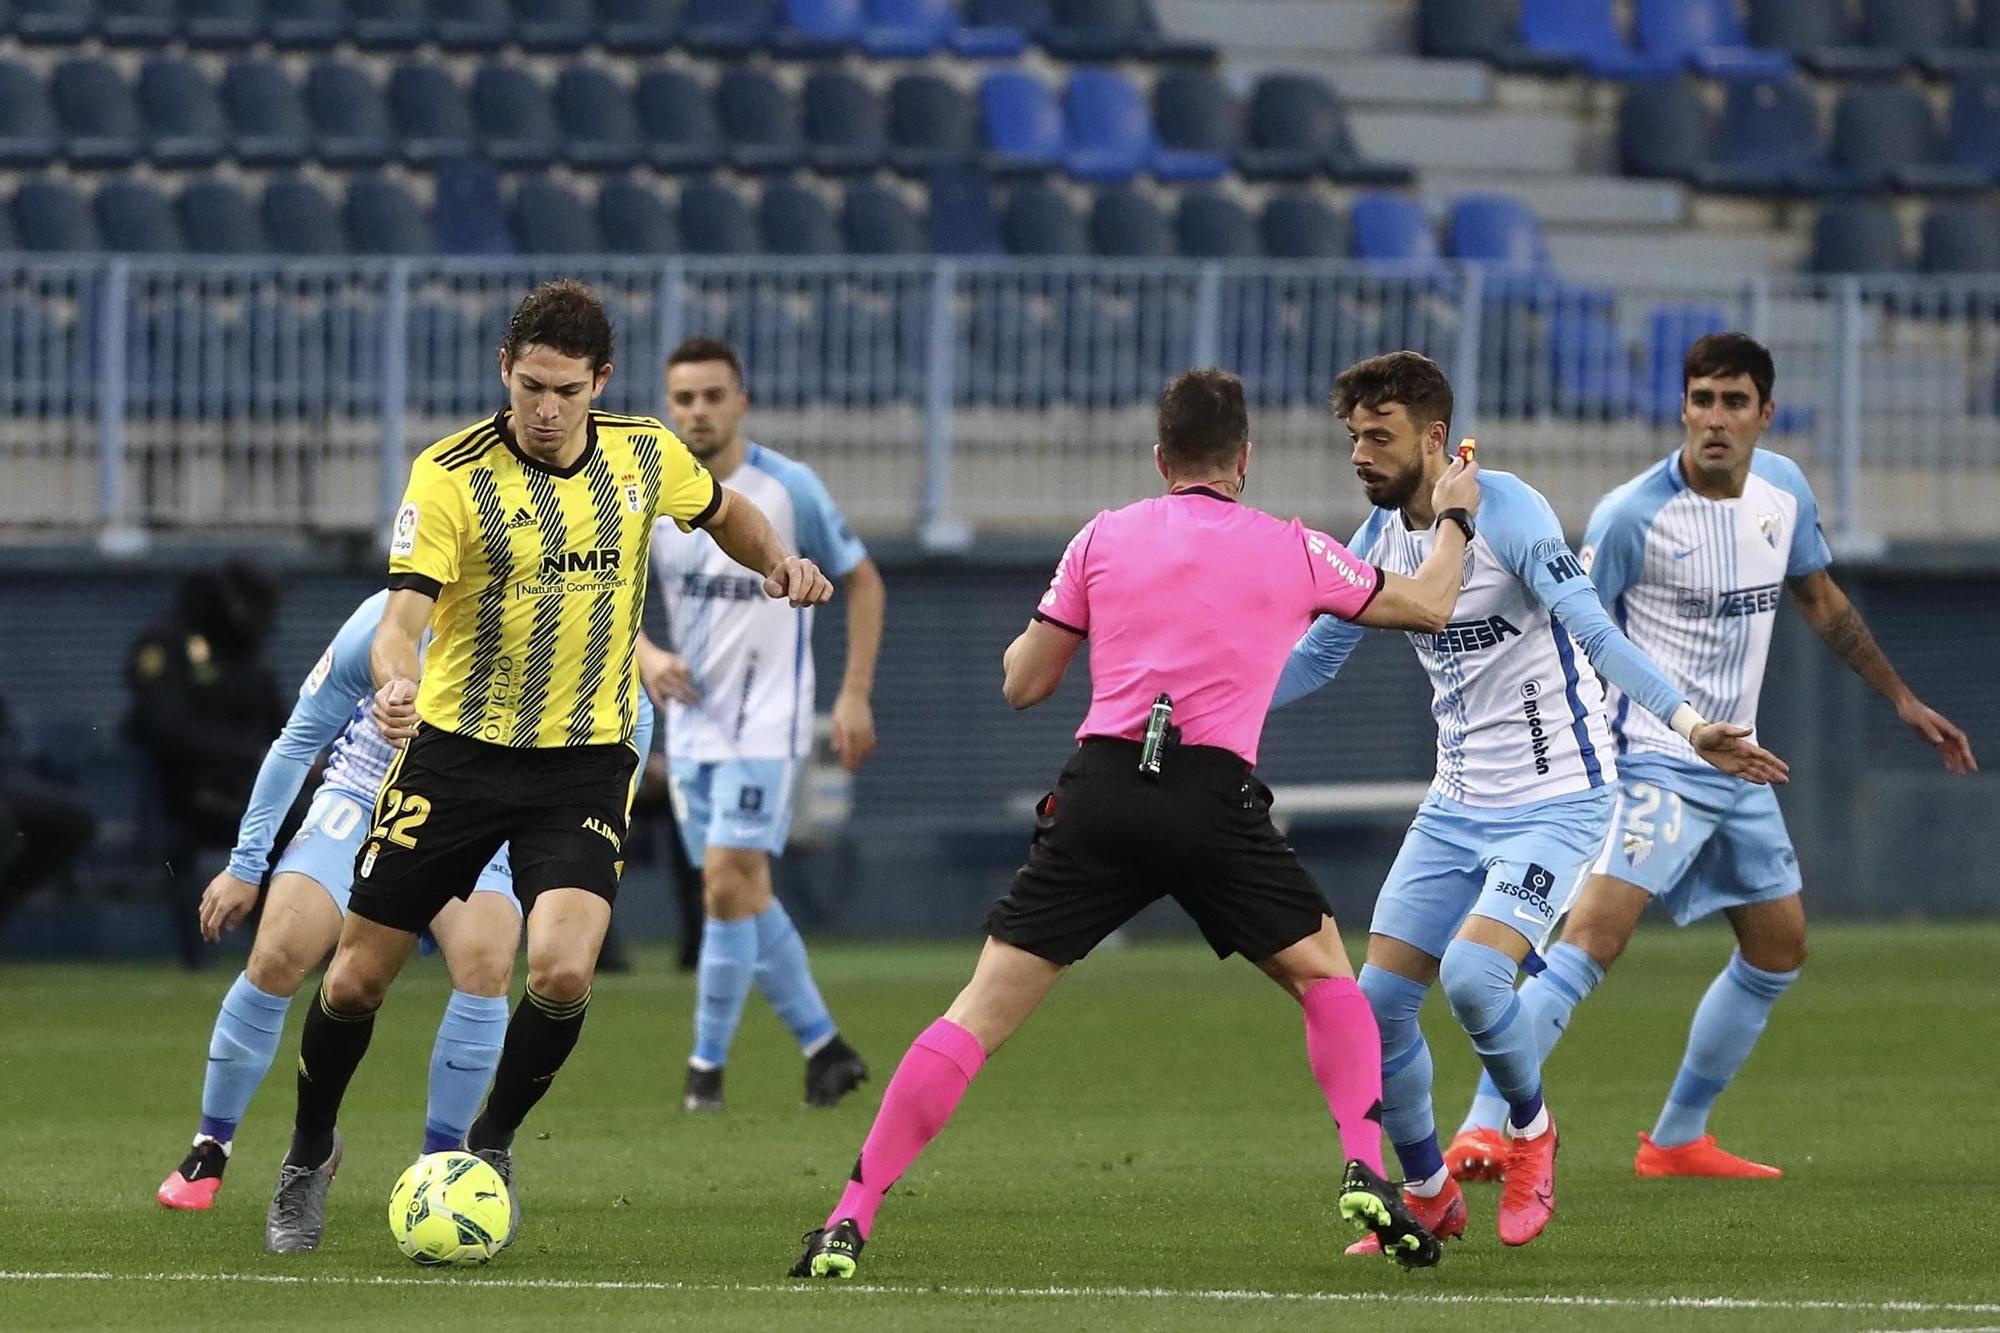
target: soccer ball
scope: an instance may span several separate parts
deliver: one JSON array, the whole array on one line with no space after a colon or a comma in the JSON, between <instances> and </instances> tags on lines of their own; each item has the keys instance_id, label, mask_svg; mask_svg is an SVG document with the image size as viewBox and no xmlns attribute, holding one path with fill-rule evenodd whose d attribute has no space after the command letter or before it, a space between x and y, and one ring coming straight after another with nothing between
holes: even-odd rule
<instances>
[{"instance_id":1,"label":"soccer ball","mask_svg":"<svg viewBox=\"0 0 2000 1333\"><path fill-rule=\"evenodd\" d=\"M391 1234L403 1254L422 1266L471 1266L485 1263L501 1250L511 1225L512 1209L506 1185L492 1165L466 1152L448 1151L423 1155L400 1176L389 1197L388 1218Z\"/></svg>"}]
</instances>

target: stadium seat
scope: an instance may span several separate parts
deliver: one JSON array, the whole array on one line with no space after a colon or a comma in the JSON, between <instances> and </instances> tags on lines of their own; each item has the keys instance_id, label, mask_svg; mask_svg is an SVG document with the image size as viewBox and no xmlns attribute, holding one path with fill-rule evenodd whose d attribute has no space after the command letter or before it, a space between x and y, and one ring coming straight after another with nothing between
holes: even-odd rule
<instances>
[{"instance_id":1,"label":"stadium seat","mask_svg":"<svg viewBox=\"0 0 2000 1333\"><path fill-rule=\"evenodd\" d=\"M1835 188L1842 182L1826 161L1825 144L1817 104L1810 90L1794 79L1738 82L1729 85L1724 112L1712 135L1709 162L1698 172L1696 183L1708 188L1759 193L1787 192L1810 193Z\"/></svg>"},{"instance_id":2,"label":"stadium seat","mask_svg":"<svg viewBox=\"0 0 2000 1333\"><path fill-rule=\"evenodd\" d=\"M1548 355L1553 374L1556 412L1563 417L1591 420L1619 419L1629 415L1635 404L1637 384L1632 353L1614 321L1601 313L1558 309L1549 322Z\"/></svg>"},{"instance_id":3,"label":"stadium seat","mask_svg":"<svg viewBox=\"0 0 2000 1333\"><path fill-rule=\"evenodd\" d=\"M521 66L494 63L482 66L474 76L471 91L471 104L484 155L502 168L532 168L545 166L556 159L562 150L553 103L543 86Z\"/></svg>"},{"instance_id":4,"label":"stadium seat","mask_svg":"<svg viewBox=\"0 0 2000 1333\"><path fill-rule=\"evenodd\" d=\"M1024 52L1029 41L1046 29L1052 19L1048 0L966 0L961 23L951 32L951 49L959 56L978 59L1003 59L1017 57Z\"/></svg>"},{"instance_id":5,"label":"stadium seat","mask_svg":"<svg viewBox=\"0 0 2000 1333\"><path fill-rule=\"evenodd\" d=\"M513 0L512 27L513 39L522 49L532 52L568 53L577 51L590 44L600 16L591 0Z\"/></svg>"},{"instance_id":6,"label":"stadium seat","mask_svg":"<svg viewBox=\"0 0 2000 1333\"><path fill-rule=\"evenodd\" d=\"M1826 274L1885 274L1905 272L1909 266L1901 226L1892 205L1876 200L1847 200L1825 203L1815 223L1811 265L1814 272Z\"/></svg>"},{"instance_id":7,"label":"stadium seat","mask_svg":"<svg viewBox=\"0 0 2000 1333\"><path fill-rule=\"evenodd\" d=\"M41 81L30 67L19 60L0 58L0 166L18 167L43 165L54 159L58 151L57 125L54 112Z\"/></svg>"},{"instance_id":8,"label":"stadium seat","mask_svg":"<svg viewBox=\"0 0 2000 1333\"><path fill-rule=\"evenodd\" d=\"M156 46L164 44L177 34L176 0L97 0L97 32L109 46Z\"/></svg>"},{"instance_id":9,"label":"stadium seat","mask_svg":"<svg viewBox=\"0 0 2000 1333\"><path fill-rule=\"evenodd\" d=\"M218 96L211 82L191 60L158 54L147 59L139 74L138 99L148 158L157 165L171 169L212 165L222 154L228 132Z\"/></svg>"},{"instance_id":10,"label":"stadium seat","mask_svg":"<svg viewBox=\"0 0 2000 1333\"><path fill-rule=\"evenodd\" d=\"M361 173L349 178L343 216L352 252L365 255L422 255L434 252L435 240L430 223L417 199L398 183L378 173Z\"/></svg>"},{"instance_id":11,"label":"stadium seat","mask_svg":"<svg viewBox=\"0 0 2000 1333\"><path fill-rule=\"evenodd\" d=\"M388 87L388 99L402 154L411 165L428 165L444 159L465 157L475 149L475 134L470 106L462 89L441 65L401 65L392 72Z\"/></svg>"},{"instance_id":12,"label":"stadium seat","mask_svg":"<svg viewBox=\"0 0 2000 1333\"><path fill-rule=\"evenodd\" d=\"M1129 180L1152 163L1155 145L1146 103L1137 86L1114 70L1089 68L1073 73L1064 97L1067 148L1064 163L1068 176L1083 181L1110 182Z\"/></svg>"},{"instance_id":13,"label":"stadium seat","mask_svg":"<svg viewBox=\"0 0 2000 1333\"><path fill-rule=\"evenodd\" d=\"M274 251L281 254L305 256L339 255L346 252L346 242L339 210L320 187L300 176L289 175L272 179L265 188L262 209L265 232Z\"/></svg>"},{"instance_id":14,"label":"stadium seat","mask_svg":"<svg viewBox=\"0 0 2000 1333\"><path fill-rule=\"evenodd\" d=\"M790 58L823 59L836 57L860 43L865 23L862 0L783 0L780 19L769 36L770 48L778 55Z\"/></svg>"},{"instance_id":15,"label":"stadium seat","mask_svg":"<svg viewBox=\"0 0 2000 1333\"><path fill-rule=\"evenodd\" d=\"M258 167L280 167L294 165L306 157L311 141L311 128L300 93L282 67L269 59L241 58L231 62L221 83L221 96L230 131L230 152L242 165Z\"/></svg>"},{"instance_id":16,"label":"stadium seat","mask_svg":"<svg viewBox=\"0 0 2000 1333\"><path fill-rule=\"evenodd\" d=\"M601 68L580 63L563 66L555 85L555 104L563 160L571 165L592 170L622 170L636 165L643 157L639 121L631 94Z\"/></svg>"},{"instance_id":17,"label":"stadium seat","mask_svg":"<svg viewBox=\"0 0 2000 1333\"><path fill-rule=\"evenodd\" d=\"M85 0L12 0L12 30L17 39L25 45L72 45L81 41L89 34L93 18L93 6Z\"/></svg>"},{"instance_id":18,"label":"stadium seat","mask_svg":"<svg viewBox=\"0 0 2000 1333\"><path fill-rule=\"evenodd\" d=\"M349 31L357 45L366 50L405 50L417 47L429 37L429 14L427 0L346 0L350 21Z\"/></svg>"},{"instance_id":19,"label":"stadium seat","mask_svg":"<svg viewBox=\"0 0 2000 1333\"><path fill-rule=\"evenodd\" d=\"M13 201L14 230L19 243L26 251L48 253L79 253L102 250L103 244L93 212L78 189L70 181L36 176L21 183Z\"/></svg>"},{"instance_id":20,"label":"stadium seat","mask_svg":"<svg viewBox=\"0 0 2000 1333\"><path fill-rule=\"evenodd\" d=\"M429 0L432 36L443 50L454 52L483 52L495 50L507 43L512 36L514 14L507 0Z\"/></svg>"},{"instance_id":21,"label":"stadium seat","mask_svg":"<svg viewBox=\"0 0 2000 1333\"><path fill-rule=\"evenodd\" d=\"M56 67L50 84L61 135L62 155L72 166L91 167L124 165L136 160L140 150L140 120L135 94L114 65L102 58L82 57L64 61Z\"/></svg>"},{"instance_id":22,"label":"stadium seat","mask_svg":"<svg viewBox=\"0 0 2000 1333\"><path fill-rule=\"evenodd\" d=\"M679 232L666 201L656 192L628 177L606 181L600 190L597 202L598 223L607 249L612 253L632 255L676 254L681 248Z\"/></svg>"},{"instance_id":23,"label":"stadium seat","mask_svg":"<svg viewBox=\"0 0 2000 1333\"><path fill-rule=\"evenodd\" d=\"M869 55L880 58L908 58L933 54L945 45L957 18L957 8L953 0L869 0L862 36L862 46Z\"/></svg>"},{"instance_id":24,"label":"stadium seat","mask_svg":"<svg viewBox=\"0 0 2000 1333\"><path fill-rule=\"evenodd\" d=\"M876 182L863 180L852 183L847 187L841 213L840 226L843 247L847 253L858 255L912 255L924 253L927 247L924 223L896 189Z\"/></svg>"},{"instance_id":25,"label":"stadium seat","mask_svg":"<svg viewBox=\"0 0 2000 1333\"><path fill-rule=\"evenodd\" d=\"M1549 268L1549 256L1540 221L1527 205L1506 195L1477 194L1459 197L1452 206L1447 224L1449 254L1456 259L1479 262L1495 269L1526 273L1540 272Z\"/></svg>"},{"instance_id":26,"label":"stadium seat","mask_svg":"<svg viewBox=\"0 0 2000 1333\"><path fill-rule=\"evenodd\" d=\"M1015 187L1002 213L1002 236L1008 252L1015 255L1066 257L1089 255L1091 251L1087 231L1083 221L1061 190L1049 184L1029 180Z\"/></svg>"},{"instance_id":27,"label":"stadium seat","mask_svg":"<svg viewBox=\"0 0 2000 1333\"><path fill-rule=\"evenodd\" d=\"M1338 214L1320 195L1308 189L1295 189L1273 195L1265 204L1261 230L1264 253L1272 259L1345 259L1349 253L1346 230Z\"/></svg>"},{"instance_id":28,"label":"stadium seat","mask_svg":"<svg viewBox=\"0 0 2000 1333\"><path fill-rule=\"evenodd\" d=\"M689 182L682 190L679 201L679 227L686 253L699 255L754 254L761 250L761 237L754 217L742 198L733 188L714 180L705 178Z\"/></svg>"},{"instance_id":29,"label":"stadium seat","mask_svg":"<svg viewBox=\"0 0 2000 1333\"><path fill-rule=\"evenodd\" d=\"M1937 192L1974 189L1986 184L1987 174L1976 166L1944 162L1943 147L1926 96L1914 88L1895 83L1853 85L1843 92L1835 113L1832 157L1838 169L1860 188Z\"/></svg>"},{"instance_id":30,"label":"stadium seat","mask_svg":"<svg viewBox=\"0 0 2000 1333\"><path fill-rule=\"evenodd\" d=\"M1925 217L1923 226L1922 267L1926 272L1948 274L2000 274L2000 210L1987 203L1954 202L1934 205Z\"/></svg>"},{"instance_id":31,"label":"stadium seat","mask_svg":"<svg viewBox=\"0 0 2000 1333\"><path fill-rule=\"evenodd\" d=\"M1641 406L1657 425L1679 420L1683 393L1683 367L1686 354L1696 340L1709 334L1726 331L1731 326L1727 313L1719 307L1696 304L1672 304L1655 307L1649 318L1649 337Z\"/></svg>"},{"instance_id":32,"label":"stadium seat","mask_svg":"<svg viewBox=\"0 0 2000 1333\"><path fill-rule=\"evenodd\" d=\"M522 182L516 192L512 213L516 243L520 253L583 256L604 252L606 246L596 211L568 187L545 177L530 177Z\"/></svg>"},{"instance_id":33,"label":"stadium seat","mask_svg":"<svg viewBox=\"0 0 2000 1333\"><path fill-rule=\"evenodd\" d=\"M665 172L705 171L719 165L722 159L722 137L710 93L685 70L665 68L650 70L640 78L633 97L648 163Z\"/></svg>"},{"instance_id":34,"label":"stadium seat","mask_svg":"<svg viewBox=\"0 0 2000 1333\"><path fill-rule=\"evenodd\" d=\"M1240 145L1242 112L1234 97L1217 76L1207 70L1173 70L1163 73L1154 85L1152 101L1153 122L1158 141L1151 166L1161 180L1216 180L1227 174L1231 157Z\"/></svg>"},{"instance_id":35,"label":"stadium seat","mask_svg":"<svg viewBox=\"0 0 2000 1333\"><path fill-rule=\"evenodd\" d=\"M654 55L669 49L678 39L684 20L685 0L597 0L592 39L614 54ZM536 0L523 0L532 9Z\"/></svg>"},{"instance_id":36,"label":"stadium seat","mask_svg":"<svg viewBox=\"0 0 2000 1333\"><path fill-rule=\"evenodd\" d=\"M989 178L981 171L965 166L941 167L930 174L928 182L929 209L927 231L930 251L939 255L986 256L1004 253L999 216L993 204Z\"/></svg>"},{"instance_id":37,"label":"stadium seat","mask_svg":"<svg viewBox=\"0 0 2000 1333\"><path fill-rule=\"evenodd\" d=\"M1491 0L1420 0L1417 21L1418 48L1422 54L1437 58L1498 62L1504 52L1514 44L1520 20L1516 6Z\"/></svg>"},{"instance_id":38,"label":"stadium seat","mask_svg":"<svg viewBox=\"0 0 2000 1333\"><path fill-rule=\"evenodd\" d=\"M868 171L883 165L887 154L886 131L882 103L871 88L853 75L833 67L815 70L806 80L801 99L804 134L809 162L817 170L833 173Z\"/></svg>"},{"instance_id":39,"label":"stadium seat","mask_svg":"<svg viewBox=\"0 0 2000 1333\"><path fill-rule=\"evenodd\" d=\"M1787 76L1793 67L1788 53L1750 47L1734 0L1636 0L1635 28L1642 50L1683 65L1705 76L1722 79L1772 79Z\"/></svg>"},{"instance_id":40,"label":"stadium seat","mask_svg":"<svg viewBox=\"0 0 2000 1333\"><path fill-rule=\"evenodd\" d=\"M459 255L507 255L516 249L502 200L499 176L490 163L470 158L454 158L438 162L432 170L436 186L433 233L440 253Z\"/></svg>"},{"instance_id":41,"label":"stadium seat","mask_svg":"<svg viewBox=\"0 0 2000 1333\"><path fill-rule=\"evenodd\" d=\"M1980 60L1982 68L1990 68L2000 60L2000 0L1977 0L1970 34L1970 44L1962 49L1968 58Z\"/></svg>"},{"instance_id":42,"label":"stadium seat","mask_svg":"<svg viewBox=\"0 0 2000 1333\"><path fill-rule=\"evenodd\" d=\"M1522 0L1520 30L1523 47L1537 54L1572 61L1594 77L1613 79L1643 79L1665 77L1678 69L1679 60L1656 53L1634 49L1619 26L1611 0Z\"/></svg>"},{"instance_id":43,"label":"stadium seat","mask_svg":"<svg viewBox=\"0 0 2000 1333\"><path fill-rule=\"evenodd\" d=\"M1261 257L1263 252L1257 225L1240 203L1220 191L1203 189L1188 192L1182 198L1175 215L1176 246L1185 257L1203 259L1241 259Z\"/></svg>"},{"instance_id":44,"label":"stadium seat","mask_svg":"<svg viewBox=\"0 0 2000 1333\"><path fill-rule=\"evenodd\" d=\"M817 191L797 181L780 179L767 185L759 202L758 219L765 250L769 254L799 256L822 256L839 254L843 249L839 226L833 210Z\"/></svg>"},{"instance_id":45,"label":"stadium seat","mask_svg":"<svg viewBox=\"0 0 2000 1333\"><path fill-rule=\"evenodd\" d=\"M313 156L328 165L346 167L380 165L395 152L394 129L383 92L362 66L334 59L317 61L308 73L305 85L306 105L313 124Z\"/></svg>"},{"instance_id":46,"label":"stadium seat","mask_svg":"<svg viewBox=\"0 0 2000 1333\"><path fill-rule=\"evenodd\" d=\"M1322 172L1354 184L1399 185L1408 183L1413 174L1407 167L1364 160L1352 142L1345 110L1331 88L1314 74L1268 74L1258 81L1251 96L1245 132L1246 145L1237 152L1237 169L1251 178L1299 180Z\"/></svg>"},{"instance_id":47,"label":"stadium seat","mask_svg":"<svg viewBox=\"0 0 2000 1333\"><path fill-rule=\"evenodd\" d=\"M747 172L789 171L803 164L805 153L799 110L794 98L764 69L740 64L725 70L718 81L715 94L718 118L725 137L727 158L732 166Z\"/></svg>"},{"instance_id":48,"label":"stadium seat","mask_svg":"<svg viewBox=\"0 0 2000 1333\"><path fill-rule=\"evenodd\" d=\"M1427 265L1437 262L1441 256L1438 238L1429 218L1417 201L1398 195L1368 193L1355 200L1350 213L1355 256L1360 259L1388 265Z\"/></svg>"},{"instance_id":49,"label":"stadium seat","mask_svg":"<svg viewBox=\"0 0 2000 1333\"><path fill-rule=\"evenodd\" d=\"M1863 43L1859 28L1851 19L1846 0L1750 0L1748 37L1755 46L1787 52L1812 73L1829 78L1889 77L1895 74L1903 63L1900 52L1873 49Z\"/></svg>"},{"instance_id":50,"label":"stadium seat","mask_svg":"<svg viewBox=\"0 0 2000 1333\"><path fill-rule=\"evenodd\" d=\"M1692 181L1701 174L1709 148L1709 112L1697 88L1692 83L1677 79L1633 84L1624 97L1619 116L1619 155L1621 170L1627 175Z\"/></svg>"},{"instance_id":51,"label":"stadium seat","mask_svg":"<svg viewBox=\"0 0 2000 1333\"><path fill-rule=\"evenodd\" d=\"M1956 163L1981 169L1991 179L2000 180L2000 75L1965 75L1954 82L1951 102L1950 159Z\"/></svg>"},{"instance_id":52,"label":"stadium seat","mask_svg":"<svg viewBox=\"0 0 2000 1333\"><path fill-rule=\"evenodd\" d=\"M265 28L262 0L180 0L179 31L190 47L206 49L228 49L250 45L263 35Z\"/></svg>"},{"instance_id":53,"label":"stadium seat","mask_svg":"<svg viewBox=\"0 0 2000 1333\"><path fill-rule=\"evenodd\" d=\"M778 0L688 0L680 39L690 50L700 56L742 58L763 45L778 25Z\"/></svg>"},{"instance_id":54,"label":"stadium seat","mask_svg":"<svg viewBox=\"0 0 2000 1333\"><path fill-rule=\"evenodd\" d=\"M218 255L266 253L268 246L257 210L240 188L233 184L210 179L193 182L184 188L178 201L181 229L189 250L195 253Z\"/></svg>"},{"instance_id":55,"label":"stadium seat","mask_svg":"<svg viewBox=\"0 0 2000 1333\"><path fill-rule=\"evenodd\" d=\"M966 164L980 156L979 125L971 100L950 82L932 74L911 74L900 77L890 88L888 102L888 161L900 172L919 175L940 167Z\"/></svg>"},{"instance_id":56,"label":"stadium seat","mask_svg":"<svg viewBox=\"0 0 2000 1333\"><path fill-rule=\"evenodd\" d=\"M130 179L108 181L99 188L95 201L95 214L105 248L115 253L144 254L182 253L186 248L174 211L165 197L152 184Z\"/></svg>"},{"instance_id":57,"label":"stadium seat","mask_svg":"<svg viewBox=\"0 0 2000 1333\"><path fill-rule=\"evenodd\" d=\"M1151 31L1144 0L1053 0L1049 24L1041 34L1041 44L1056 58L1078 62L1108 62L1137 58L1145 51Z\"/></svg>"},{"instance_id":58,"label":"stadium seat","mask_svg":"<svg viewBox=\"0 0 2000 1333\"><path fill-rule=\"evenodd\" d=\"M1099 255L1122 258L1162 258L1174 256L1177 250L1174 229L1163 211L1140 191L1130 186L1119 186L1099 191L1092 208L1089 228L1093 247Z\"/></svg>"},{"instance_id":59,"label":"stadium seat","mask_svg":"<svg viewBox=\"0 0 2000 1333\"><path fill-rule=\"evenodd\" d=\"M335 45L349 31L349 15L345 0L263 0L265 12L265 29L274 45L282 49L321 49Z\"/></svg>"},{"instance_id":60,"label":"stadium seat","mask_svg":"<svg viewBox=\"0 0 2000 1333\"><path fill-rule=\"evenodd\" d=\"M1048 89L1033 75L1017 69L1002 69L986 74L980 82L980 96L989 168L997 172L1039 172L1059 167L1065 151L1062 114Z\"/></svg>"},{"instance_id":61,"label":"stadium seat","mask_svg":"<svg viewBox=\"0 0 2000 1333\"><path fill-rule=\"evenodd\" d=\"M1957 0L1861 0L1861 30L1865 44L1879 51L1892 52L1941 76L1993 67L1993 55L1976 47L1961 22Z\"/></svg>"}]
</instances>

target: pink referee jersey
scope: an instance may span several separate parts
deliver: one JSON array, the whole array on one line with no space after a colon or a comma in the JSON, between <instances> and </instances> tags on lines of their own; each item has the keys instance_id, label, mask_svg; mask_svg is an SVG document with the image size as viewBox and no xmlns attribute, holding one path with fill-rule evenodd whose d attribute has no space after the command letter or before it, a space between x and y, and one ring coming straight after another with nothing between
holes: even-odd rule
<instances>
[{"instance_id":1,"label":"pink referee jersey","mask_svg":"<svg viewBox=\"0 0 2000 1333\"><path fill-rule=\"evenodd\" d=\"M1092 703L1077 735L1141 740L1155 695L1168 693L1183 744L1227 748L1254 766L1265 717L1281 671L1296 640L1320 613L1351 620L1365 609L1381 586L1382 572L1321 532L1234 502L1215 490L1199 486L1098 514L1072 539L1035 614L1035 618L1089 639Z\"/></svg>"}]
</instances>

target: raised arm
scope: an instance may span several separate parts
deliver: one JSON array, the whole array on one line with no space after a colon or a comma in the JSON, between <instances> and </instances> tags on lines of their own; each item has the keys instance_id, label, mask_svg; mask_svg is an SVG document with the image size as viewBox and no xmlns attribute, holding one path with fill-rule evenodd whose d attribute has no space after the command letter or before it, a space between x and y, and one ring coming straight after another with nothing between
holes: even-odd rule
<instances>
[{"instance_id":1,"label":"raised arm","mask_svg":"<svg viewBox=\"0 0 2000 1333\"><path fill-rule=\"evenodd\" d=\"M1465 547L1469 538L1457 522L1445 520L1438 523L1435 546L1413 577L1384 572L1380 590L1353 622L1367 627L1434 633L1444 630L1456 603L1463 576ZM1476 515L1481 503L1477 464L1455 458L1432 489L1433 511L1439 514L1456 509Z\"/></svg>"}]
</instances>

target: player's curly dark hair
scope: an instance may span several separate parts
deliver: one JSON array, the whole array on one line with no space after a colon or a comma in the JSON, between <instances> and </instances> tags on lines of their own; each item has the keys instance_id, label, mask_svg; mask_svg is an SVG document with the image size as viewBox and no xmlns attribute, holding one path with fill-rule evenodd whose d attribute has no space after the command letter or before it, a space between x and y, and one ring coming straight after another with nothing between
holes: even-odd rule
<instances>
[{"instance_id":1,"label":"player's curly dark hair","mask_svg":"<svg viewBox=\"0 0 2000 1333\"><path fill-rule=\"evenodd\" d=\"M586 284L572 279L561 279L540 284L520 303L510 320L502 347L511 359L530 344L548 347L563 355L585 359L594 373L612 361L614 342L612 325L601 301Z\"/></svg>"},{"instance_id":2,"label":"player's curly dark hair","mask_svg":"<svg viewBox=\"0 0 2000 1333\"><path fill-rule=\"evenodd\" d=\"M1775 377L1773 358L1767 348L1746 334L1739 332L1722 332L1703 336L1692 345L1685 357L1683 371L1683 397L1688 382L1695 378L1733 378L1740 375L1749 377L1758 393L1758 406L1771 401Z\"/></svg>"},{"instance_id":3,"label":"player's curly dark hair","mask_svg":"<svg viewBox=\"0 0 2000 1333\"><path fill-rule=\"evenodd\" d=\"M1364 360L1347 368L1337 377L1330 401L1335 417L1346 421L1358 406L1380 411L1392 404L1403 404L1412 423L1420 429L1442 420L1448 431L1454 402L1450 382L1435 361L1415 351L1402 350Z\"/></svg>"},{"instance_id":4,"label":"player's curly dark hair","mask_svg":"<svg viewBox=\"0 0 2000 1333\"><path fill-rule=\"evenodd\" d=\"M1248 437L1248 418L1242 382L1234 374L1215 368L1199 368L1184 372L1168 383L1159 400L1157 430L1159 449L1170 470L1185 471L1230 464Z\"/></svg>"}]
</instances>

